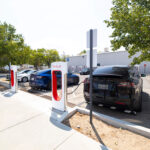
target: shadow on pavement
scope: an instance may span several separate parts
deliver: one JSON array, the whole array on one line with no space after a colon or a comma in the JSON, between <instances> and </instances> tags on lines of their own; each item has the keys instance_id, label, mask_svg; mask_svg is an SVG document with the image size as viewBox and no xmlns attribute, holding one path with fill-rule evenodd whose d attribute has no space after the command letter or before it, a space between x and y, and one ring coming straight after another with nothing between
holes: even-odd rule
<instances>
[{"instance_id":1,"label":"shadow on pavement","mask_svg":"<svg viewBox=\"0 0 150 150\"><path fill-rule=\"evenodd\" d=\"M17 93L10 91L5 91L1 94L6 97L10 97L14 95L15 94Z\"/></svg>"},{"instance_id":2,"label":"shadow on pavement","mask_svg":"<svg viewBox=\"0 0 150 150\"><path fill-rule=\"evenodd\" d=\"M106 146L100 137L93 123L91 123L91 126L99 142L100 143L104 145L105 146Z\"/></svg>"},{"instance_id":3,"label":"shadow on pavement","mask_svg":"<svg viewBox=\"0 0 150 150\"><path fill-rule=\"evenodd\" d=\"M49 121L54 125L59 128L63 130L69 131L72 130L71 128L55 120L54 118L50 117Z\"/></svg>"}]
</instances>

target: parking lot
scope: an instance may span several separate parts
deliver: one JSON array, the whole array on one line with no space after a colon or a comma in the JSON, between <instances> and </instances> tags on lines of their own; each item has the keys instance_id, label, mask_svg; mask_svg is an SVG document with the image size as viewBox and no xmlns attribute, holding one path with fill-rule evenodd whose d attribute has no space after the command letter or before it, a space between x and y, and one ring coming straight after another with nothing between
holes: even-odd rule
<instances>
[{"instance_id":1,"label":"parking lot","mask_svg":"<svg viewBox=\"0 0 150 150\"><path fill-rule=\"evenodd\" d=\"M129 113L128 113L121 109L115 109L111 107L93 106L93 110L96 112L98 112L120 119L143 126L149 128L150 128L150 76L143 78L143 111L140 113L135 114L137 115L133 115ZM69 86L68 89L67 93L69 93L73 92L72 94L68 94L67 99L68 97L67 103L68 101L68 106L72 107L77 106L89 109L90 108L89 104L86 103L83 96L83 84L81 84L78 89L74 92L73 93L74 89L78 86ZM19 89L36 95L50 100L52 99L52 95L51 91L41 90L33 90L29 87L29 83L28 82L26 83L19 83ZM81 76L80 77L80 82L84 81L84 79L88 76L83 75ZM58 90L58 94L60 91L61 90Z\"/></svg>"}]
</instances>

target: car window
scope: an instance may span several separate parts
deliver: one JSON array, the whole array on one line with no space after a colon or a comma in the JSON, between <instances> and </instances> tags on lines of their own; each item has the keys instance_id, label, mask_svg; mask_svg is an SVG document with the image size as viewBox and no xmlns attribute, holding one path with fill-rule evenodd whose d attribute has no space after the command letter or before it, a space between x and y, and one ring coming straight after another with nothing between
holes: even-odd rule
<instances>
[{"instance_id":1,"label":"car window","mask_svg":"<svg viewBox=\"0 0 150 150\"><path fill-rule=\"evenodd\" d=\"M27 73L32 70L23 70L19 72L20 74Z\"/></svg>"},{"instance_id":2,"label":"car window","mask_svg":"<svg viewBox=\"0 0 150 150\"><path fill-rule=\"evenodd\" d=\"M51 74L51 71L48 71L43 74Z\"/></svg>"},{"instance_id":3,"label":"car window","mask_svg":"<svg viewBox=\"0 0 150 150\"><path fill-rule=\"evenodd\" d=\"M85 72L89 70L86 68L82 70L84 71L82 72Z\"/></svg>"},{"instance_id":4,"label":"car window","mask_svg":"<svg viewBox=\"0 0 150 150\"><path fill-rule=\"evenodd\" d=\"M40 73L45 74L51 74L51 70L41 70L37 71L37 74L42 74Z\"/></svg>"},{"instance_id":5,"label":"car window","mask_svg":"<svg viewBox=\"0 0 150 150\"><path fill-rule=\"evenodd\" d=\"M130 69L127 67L100 67L96 69L95 69L93 73L94 75L103 74L111 74L115 75L128 76L129 74L128 70Z\"/></svg>"},{"instance_id":6,"label":"car window","mask_svg":"<svg viewBox=\"0 0 150 150\"><path fill-rule=\"evenodd\" d=\"M129 70L130 77L140 77L140 75L138 69L135 67L131 67Z\"/></svg>"},{"instance_id":7,"label":"car window","mask_svg":"<svg viewBox=\"0 0 150 150\"><path fill-rule=\"evenodd\" d=\"M27 72L27 74L31 74L35 72L36 71L30 70L31 71Z\"/></svg>"}]
</instances>

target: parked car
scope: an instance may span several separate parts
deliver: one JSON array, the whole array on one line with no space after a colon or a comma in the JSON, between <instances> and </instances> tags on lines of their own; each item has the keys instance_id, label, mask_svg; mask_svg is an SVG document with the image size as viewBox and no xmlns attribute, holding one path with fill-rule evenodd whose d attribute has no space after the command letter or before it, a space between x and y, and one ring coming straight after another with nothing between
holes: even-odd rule
<instances>
[{"instance_id":1,"label":"parked car","mask_svg":"<svg viewBox=\"0 0 150 150\"><path fill-rule=\"evenodd\" d=\"M120 106L120 105L125 106L132 110L138 111L142 111L142 95L143 85L143 81L140 74L139 73L138 69L136 67L122 66L104 66L96 69L93 73L93 96L92 94L94 104L98 104L101 103L105 105ZM89 78L86 78L84 82L84 96L86 101L89 102L89 96L90 98L89 91L90 86L89 82Z\"/></svg>"},{"instance_id":2,"label":"parked car","mask_svg":"<svg viewBox=\"0 0 150 150\"><path fill-rule=\"evenodd\" d=\"M90 69L89 68L85 68L81 70L83 71L80 72L80 75L89 75L90 73Z\"/></svg>"},{"instance_id":3,"label":"parked car","mask_svg":"<svg viewBox=\"0 0 150 150\"><path fill-rule=\"evenodd\" d=\"M90 73L90 68L86 68L82 69L82 71L80 73L80 75L89 75ZM96 68L95 66L92 70L94 71Z\"/></svg>"},{"instance_id":4,"label":"parked car","mask_svg":"<svg viewBox=\"0 0 150 150\"><path fill-rule=\"evenodd\" d=\"M29 81L30 77L30 74L34 73L32 72L37 72L35 70L27 69L20 71L17 73L17 77L18 81L26 82ZM6 78L8 79L6 80L10 80L10 74L7 74Z\"/></svg>"},{"instance_id":5,"label":"parked car","mask_svg":"<svg viewBox=\"0 0 150 150\"><path fill-rule=\"evenodd\" d=\"M27 71L22 71L17 74L17 77L18 81L23 82L28 82L30 79L30 75L36 72L35 70L25 70Z\"/></svg>"},{"instance_id":6,"label":"parked car","mask_svg":"<svg viewBox=\"0 0 150 150\"><path fill-rule=\"evenodd\" d=\"M47 70L43 70L36 72L38 73L32 74L31 75L30 79L29 84L31 87L32 88L38 88L51 89L51 81L52 77L51 73L51 69L45 69ZM67 76L67 83L70 84L78 84L79 82L79 76L76 75L71 73L68 73ZM62 84L61 83L60 81L61 77L61 73L59 72L57 73L58 83L59 81L58 85Z\"/></svg>"}]
</instances>

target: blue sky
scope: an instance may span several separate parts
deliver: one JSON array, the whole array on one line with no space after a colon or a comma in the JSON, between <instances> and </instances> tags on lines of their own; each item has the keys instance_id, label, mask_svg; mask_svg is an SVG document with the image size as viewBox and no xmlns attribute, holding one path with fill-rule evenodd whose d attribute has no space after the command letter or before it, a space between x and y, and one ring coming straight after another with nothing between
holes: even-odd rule
<instances>
[{"instance_id":1,"label":"blue sky","mask_svg":"<svg viewBox=\"0 0 150 150\"><path fill-rule=\"evenodd\" d=\"M58 50L61 54L65 51L65 54L74 55L78 54L81 50L86 49L86 32L91 28L98 28L98 48L97 46L98 51L103 51L105 47L109 47L109 50L111 50L110 45L110 40L109 35L111 35L112 29L106 27L106 25L104 22L105 19L109 19L111 13L110 9L112 6L112 0L0 0L1 5L0 6L0 21L9 23L15 26L17 33L23 34L26 43L34 49L39 48L45 48L50 49L54 48Z\"/></svg>"}]
</instances>

